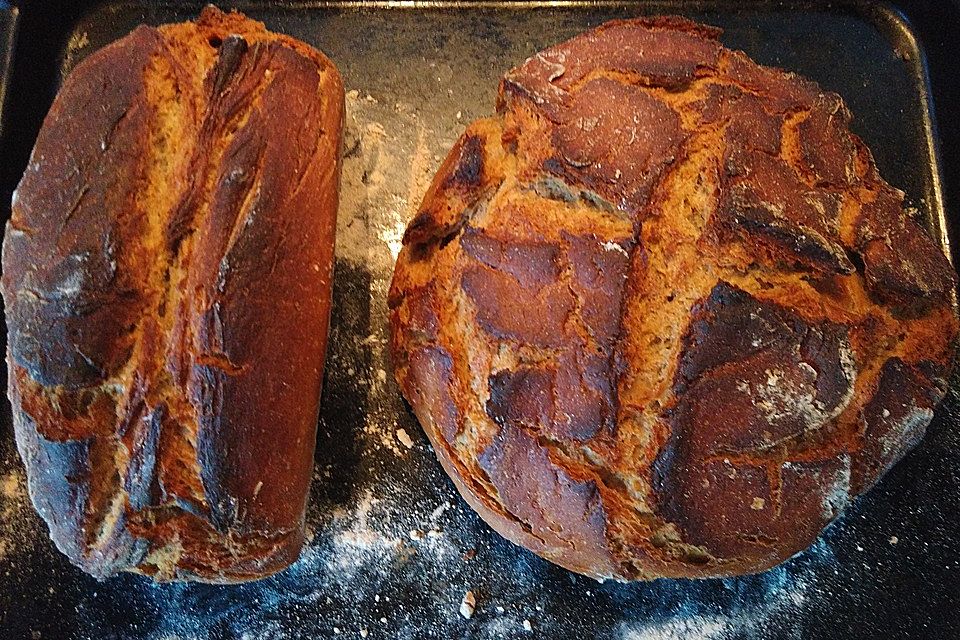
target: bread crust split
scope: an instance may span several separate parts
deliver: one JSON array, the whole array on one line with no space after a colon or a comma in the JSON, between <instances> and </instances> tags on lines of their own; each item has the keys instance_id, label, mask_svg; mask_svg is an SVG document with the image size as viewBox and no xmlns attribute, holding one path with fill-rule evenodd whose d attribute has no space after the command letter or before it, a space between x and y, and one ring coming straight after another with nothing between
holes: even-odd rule
<instances>
[{"instance_id":1,"label":"bread crust split","mask_svg":"<svg viewBox=\"0 0 960 640\"><path fill-rule=\"evenodd\" d=\"M56 545L78 566L101 579L127 569L165 580L236 582L268 576L295 561L302 545L330 304L344 97L341 79L330 59L300 41L268 32L262 24L209 6L195 22L140 28L82 61L65 81L47 117L14 201L3 247L3 290L8 326L9 389L18 447L28 472L30 494Z\"/></svg>"},{"instance_id":2,"label":"bread crust split","mask_svg":"<svg viewBox=\"0 0 960 640\"><path fill-rule=\"evenodd\" d=\"M495 116L472 123L447 157L406 233L390 292L392 347L398 381L445 468L468 503L503 536L575 572L624 580L735 575L766 570L810 545L827 525L921 439L950 374L958 325L953 306L954 269L904 204L904 195L880 178L868 148L848 128L851 117L841 98L796 75L761 66L718 43L719 30L674 17L613 21L535 55L502 78Z\"/></svg>"}]
</instances>

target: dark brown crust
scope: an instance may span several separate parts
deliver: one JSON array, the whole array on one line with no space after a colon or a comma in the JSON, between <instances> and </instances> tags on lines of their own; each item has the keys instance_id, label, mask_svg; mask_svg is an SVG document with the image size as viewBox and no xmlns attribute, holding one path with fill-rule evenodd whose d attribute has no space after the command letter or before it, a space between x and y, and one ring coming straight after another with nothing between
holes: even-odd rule
<instances>
[{"instance_id":1,"label":"dark brown crust","mask_svg":"<svg viewBox=\"0 0 960 640\"><path fill-rule=\"evenodd\" d=\"M878 177L870 152L848 129L851 116L839 97L789 73L763 67L717 43L718 31L676 17L611 22L537 54L503 78L496 117L473 123L445 160L407 233L390 292L392 344L398 380L444 466L467 501L501 534L576 572L622 579L723 576L764 570L808 546L853 498L865 491L921 438L951 368L958 323L951 302L956 276L937 245L904 210L903 195Z\"/></svg>"},{"instance_id":2,"label":"dark brown crust","mask_svg":"<svg viewBox=\"0 0 960 640\"><path fill-rule=\"evenodd\" d=\"M31 494L58 547L81 567L99 578L132 569L166 579L230 582L260 578L284 568L296 558L302 545L330 302L343 102L342 83L330 60L301 42L265 31L262 24L208 7L196 23L141 28L86 59L68 76L45 122L26 173L17 190L3 248L3 288L9 331L10 390L19 448L28 470Z\"/></svg>"},{"instance_id":3,"label":"dark brown crust","mask_svg":"<svg viewBox=\"0 0 960 640\"><path fill-rule=\"evenodd\" d=\"M884 363L873 396L861 413L863 446L853 460L851 483L855 491L862 492L867 490L923 438L935 406L945 392L946 381L933 373L939 369L935 364L922 362L912 365L895 356Z\"/></svg>"},{"instance_id":4,"label":"dark brown crust","mask_svg":"<svg viewBox=\"0 0 960 640\"><path fill-rule=\"evenodd\" d=\"M136 260L136 240L146 233L134 202L144 174L143 134L150 116L145 104L142 78L151 59L163 46L157 30L139 28L128 36L124 45L111 47L89 59L81 72L99 81L82 83L82 78L65 81L61 99L36 141L38 148L17 190L14 205L18 212L6 237L3 271L18 293L6 310L13 358L29 368L31 376L39 383L77 388L96 385L116 373L129 358L134 339L131 331L147 302L144 293L147 268L119 270L118 265ZM85 118L58 117L66 106L90 115ZM103 210L130 212L120 222L102 215ZM120 55L129 73L114 73ZM36 264L52 266L45 270L34 269ZM70 153L66 152L65 140L70 140ZM48 175L61 176L51 181Z\"/></svg>"}]
</instances>

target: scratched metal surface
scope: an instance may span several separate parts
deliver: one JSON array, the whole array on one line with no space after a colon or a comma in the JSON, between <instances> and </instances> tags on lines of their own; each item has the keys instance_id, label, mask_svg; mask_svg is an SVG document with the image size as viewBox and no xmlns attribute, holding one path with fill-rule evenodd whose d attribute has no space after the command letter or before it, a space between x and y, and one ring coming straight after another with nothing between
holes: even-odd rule
<instances>
[{"instance_id":1,"label":"scratched metal surface","mask_svg":"<svg viewBox=\"0 0 960 640\"><path fill-rule=\"evenodd\" d=\"M955 513L960 512L960 402L954 385L923 444L807 552L765 574L734 579L625 585L595 582L572 575L498 538L463 504L436 461L418 425L399 397L386 351L386 293L400 236L443 155L470 120L492 112L497 81L502 72L541 48L611 18L666 11L724 27L723 44L744 50L756 60L799 72L842 94L856 116L853 127L873 149L882 174L905 191L938 236L945 238L942 195L921 48L910 28L891 11L803 4L792 8L733 9L738 3L694 3L430 5L418 6L249 3L242 6L250 16L323 49L339 66L349 92L347 150L339 225L333 319L309 523L314 536L300 563L277 577L244 586L154 585L132 574L99 583L73 568L54 550L26 501L6 404L0 416L0 637L8 638L497 638L740 638L959 637L960 551ZM4 126L0 214L9 216L8 198L59 81L80 59L143 22L156 24L195 17L199 5L105 2L51 13L47 2L25 8ZM464 591L476 593L477 610L469 621L457 613ZM22 40L44 20L48 41ZM0 9L0 43L10 17Z\"/></svg>"}]
</instances>

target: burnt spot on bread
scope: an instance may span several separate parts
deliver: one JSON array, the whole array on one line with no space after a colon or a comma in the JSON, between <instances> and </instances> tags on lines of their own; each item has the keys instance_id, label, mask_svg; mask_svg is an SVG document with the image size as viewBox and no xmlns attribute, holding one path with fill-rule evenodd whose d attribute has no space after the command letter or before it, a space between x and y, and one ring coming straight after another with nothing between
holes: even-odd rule
<instances>
[{"instance_id":1,"label":"burnt spot on bread","mask_svg":"<svg viewBox=\"0 0 960 640\"><path fill-rule=\"evenodd\" d=\"M29 370L32 378L45 385L62 385L73 389L95 385L117 372L128 360L134 341L132 331L146 304L146 278L137 252L146 228L135 200L145 178L148 140L143 133L151 116L141 79L162 45L157 30L143 27L133 31L124 47L107 47L86 60L84 77L68 77L39 135L33 155L17 191L3 249L3 285L11 354L17 363ZM86 117L74 118L67 114L70 107L80 107ZM118 211L117 217L103 215L104 211ZM129 72L116 73L119 64ZM29 235L16 228L31 228Z\"/></svg>"},{"instance_id":2,"label":"burnt spot on bread","mask_svg":"<svg viewBox=\"0 0 960 640\"><path fill-rule=\"evenodd\" d=\"M614 432L616 416L616 385L610 357L581 348L569 351L559 358L554 384L555 419L544 432L558 440L571 440L582 441L591 439L602 433L608 434Z\"/></svg>"},{"instance_id":3,"label":"burnt spot on bread","mask_svg":"<svg viewBox=\"0 0 960 640\"><path fill-rule=\"evenodd\" d=\"M861 447L854 457L853 476L853 487L856 492L861 493L867 490L923 438L928 424L933 417L933 409L945 393L945 383L930 369L940 369L931 363L921 366L910 364L897 357L887 359L882 368L877 385L870 400L862 410L860 418L862 426Z\"/></svg>"},{"instance_id":4,"label":"burnt spot on bread","mask_svg":"<svg viewBox=\"0 0 960 640\"><path fill-rule=\"evenodd\" d=\"M850 479L849 458L842 458L775 464L772 468L736 462L730 459L690 460L667 480L661 478L660 493L663 498L657 511L667 518L680 524L685 542L702 547L722 565L735 562L741 570L758 571L784 560L810 545L823 528L847 505Z\"/></svg>"},{"instance_id":5,"label":"burnt spot on bread","mask_svg":"<svg viewBox=\"0 0 960 640\"><path fill-rule=\"evenodd\" d=\"M674 384L679 398L678 415L684 412L689 398L691 409L702 403L705 410L725 395L747 401L751 408L743 408L751 419L731 420L730 424L750 441L767 440L768 445L788 437L773 438L774 433L764 434L763 425L793 424L786 429L793 435L821 426L843 408L853 391L856 369L846 326L829 322L811 324L781 305L760 300L722 281L716 285L708 297L693 308L691 322L683 339L682 354ZM745 427L753 422L756 429Z\"/></svg>"},{"instance_id":6,"label":"burnt spot on bread","mask_svg":"<svg viewBox=\"0 0 960 640\"><path fill-rule=\"evenodd\" d=\"M810 367L816 376L816 399L827 408L838 407L848 400L852 392L853 378L856 374L856 366L855 357L851 347L848 327L840 324L825 322L807 329L799 346L799 360Z\"/></svg>"},{"instance_id":7,"label":"burnt spot on bread","mask_svg":"<svg viewBox=\"0 0 960 640\"><path fill-rule=\"evenodd\" d=\"M775 247L785 258L785 262L798 261L810 269L829 274L849 274L855 271L838 236L841 199L834 193L806 186L784 160L759 151L752 150L739 155L730 155L727 167L727 183L721 198L715 223L721 230L721 235L743 236Z\"/></svg>"},{"instance_id":8,"label":"burnt spot on bread","mask_svg":"<svg viewBox=\"0 0 960 640\"><path fill-rule=\"evenodd\" d=\"M675 383L680 392L704 372L729 362L741 360L764 350L783 350L785 343L797 340L803 329L802 325L794 315L785 313L779 305L764 303L732 285L722 282L715 285L707 298L694 305L691 311L691 321L683 339L682 354Z\"/></svg>"},{"instance_id":9,"label":"burnt spot on bread","mask_svg":"<svg viewBox=\"0 0 960 640\"><path fill-rule=\"evenodd\" d=\"M566 234L566 257L572 268L571 286L580 303L580 315L591 336L605 354L611 353L621 329L621 308L630 260L629 255L634 243L632 239L619 241L603 241L595 237L574 236Z\"/></svg>"},{"instance_id":10,"label":"burnt spot on bread","mask_svg":"<svg viewBox=\"0 0 960 640\"><path fill-rule=\"evenodd\" d=\"M548 428L554 419L553 394L555 372L554 368L524 366L511 370L500 371L489 378L490 395L486 405L486 413L499 424L507 424L517 428L525 428L537 431L544 427Z\"/></svg>"},{"instance_id":11,"label":"burnt spot on bread","mask_svg":"<svg viewBox=\"0 0 960 640\"><path fill-rule=\"evenodd\" d=\"M42 436L47 440L61 442L84 439L95 436L106 437L112 433L117 411L117 401L113 395L99 388L91 387L72 389L61 386L47 391L42 384L34 379L27 369L17 366L10 374L21 391L20 410L30 416Z\"/></svg>"},{"instance_id":12,"label":"burnt spot on bread","mask_svg":"<svg viewBox=\"0 0 960 640\"><path fill-rule=\"evenodd\" d=\"M484 161L484 141L477 135L467 135L462 141L459 151L459 156L454 165L454 169L444 181L444 187L448 188L457 187L468 189L477 187L482 185Z\"/></svg>"},{"instance_id":13,"label":"burnt spot on bread","mask_svg":"<svg viewBox=\"0 0 960 640\"><path fill-rule=\"evenodd\" d=\"M738 557L748 548L757 562L779 561L808 545L819 532L846 505L850 491L850 460L848 455L816 461L790 460L791 451L800 451L804 441L830 426L851 401L857 373L845 326L828 322L813 325L781 305L763 301L723 283L696 307L686 335L675 390L678 405L669 414L673 433L655 462L655 479L663 515L683 527L686 542L704 546L717 557ZM723 419L716 419L717 407L722 407ZM762 560L768 550L775 555Z\"/></svg>"},{"instance_id":14,"label":"burnt spot on bread","mask_svg":"<svg viewBox=\"0 0 960 640\"><path fill-rule=\"evenodd\" d=\"M491 268L509 274L523 287L535 291L558 281L560 273L559 250L557 246L546 243L500 239L473 227L467 227L460 238L460 246L466 254Z\"/></svg>"},{"instance_id":15,"label":"burnt spot on bread","mask_svg":"<svg viewBox=\"0 0 960 640\"><path fill-rule=\"evenodd\" d=\"M207 76L207 81L210 86L210 93L215 96L221 94L226 88L240 67L244 55L249 47L247 41L240 35L232 34L224 40L215 38L220 43L214 47L218 49L218 60Z\"/></svg>"},{"instance_id":16,"label":"burnt spot on bread","mask_svg":"<svg viewBox=\"0 0 960 640\"><path fill-rule=\"evenodd\" d=\"M403 306L403 312L409 314L408 323L409 331L404 334L391 334L391 343L392 353L402 356L409 349L401 349L401 344L419 346L434 344L438 341L440 328L440 320L438 314L438 298L435 286L427 286L405 289L402 297L398 296L394 298L393 310Z\"/></svg>"},{"instance_id":17,"label":"burnt spot on bread","mask_svg":"<svg viewBox=\"0 0 960 640\"><path fill-rule=\"evenodd\" d=\"M693 309L693 320L683 340L682 355L674 388L679 401L670 415L675 437L686 442L689 449L703 456L766 451L789 442L795 443L828 426L843 411L852 396L856 373L845 327L829 323L811 325L779 305L763 302L726 284L716 286L708 298ZM724 407L724 419L714 418L717 407Z\"/></svg>"},{"instance_id":18,"label":"burnt spot on bread","mask_svg":"<svg viewBox=\"0 0 960 640\"><path fill-rule=\"evenodd\" d=\"M117 444L113 437L94 436L80 439L52 440L43 436L41 426L27 412L13 411L13 425L19 449L28 472L30 498L37 512L49 526L49 534L57 548L67 556L72 563L98 578L105 578L137 562L142 555L144 545L123 529L123 512L117 509L116 493L118 478L113 460ZM20 404L22 391L27 394L31 391L11 384L10 395L15 408ZM13 365L17 375L27 375L26 371Z\"/></svg>"},{"instance_id":19,"label":"burnt spot on bread","mask_svg":"<svg viewBox=\"0 0 960 640\"><path fill-rule=\"evenodd\" d=\"M130 464L124 482L123 488L127 495L127 499L132 510L139 511L160 503L159 488L157 484L156 469L160 440L161 426L165 408L161 405L144 415L145 406L142 401L132 415L127 419L128 430L123 436L125 445L130 453Z\"/></svg>"},{"instance_id":20,"label":"burnt spot on bread","mask_svg":"<svg viewBox=\"0 0 960 640\"><path fill-rule=\"evenodd\" d=\"M775 447L795 444L813 436L819 430L830 428L836 415L845 408L845 404L828 404L818 393L817 385L819 377L812 366L787 354L768 351L712 371L685 391L684 398L672 415L674 428L682 432L703 455L768 452ZM715 418L717 407L723 407L723 419ZM853 387L847 386L848 396Z\"/></svg>"},{"instance_id":21,"label":"burnt spot on bread","mask_svg":"<svg viewBox=\"0 0 960 640\"><path fill-rule=\"evenodd\" d=\"M736 557L747 548L751 556L761 553L761 563L774 553L773 545L777 541L766 534L775 510L767 471L761 467L735 465L729 461L718 460L707 462L689 462L670 475L671 482L663 482L659 488L663 497L657 511L668 520L681 523L684 539L691 544L703 546L712 557Z\"/></svg>"},{"instance_id":22,"label":"burnt spot on bread","mask_svg":"<svg viewBox=\"0 0 960 640\"><path fill-rule=\"evenodd\" d=\"M485 195L489 193L497 177L484 171L488 140L484 133L468 131L453 147L442 164L424 200L424 204L406 228L403 238L403 245L424 250L433 245L445 245L456 236L476 213Z\"/></svg>"},{"instance_id":23,"label":"burnt spot on bread","mask_svg":"<svg viewBox=\"0 0 960 640\"><path fill-rule=\"evenodd\" d=\"M816 83L792 73L773 68L757 65L743 53L738 51L727 51L724 57L724 64L720 77L751 93L762 95L771 112L776 113L798 112L810 109L824 93Z\"/></svg>"},{"instance_id":24,"label":"burnt spot on bread","mask_svg":"<svg viewBox=\"0 0 960 640\"><path fill-rule=\"evenodd\" d=\"M763 99L727 85L720 85L723 89L719 90L713 89L719 85L711 85L710 97L719 94L719 104L716 115L708 116L710 104L706 103L704 112L705 124L715 122L725 125L724 138L723 165L728 174L736 175L744 172L743 163L747 160L745 156L754 151L774 156L780 153L782 146L782 131L785 120L784 115L770 115L765 108Z\"/></svg>"},{"instance_id":25,"label":"burnt spot on bread","mask_svg":"<svg viewBox=\"0 0 960 640\"><path fill-rule=\"evenodd\" d=\"M735 85L714 83L706 86L704 96L697 104L700 127L719 126L724 127L724 166L733 167L743 153L750 150L756 150L771 154L778 154L781 148L782 132L785 115L768 112L764 98L758 95L746 92Z\"/></svg>"},{"instance_id":26,"label":"burnt spot on bread","mask_svg":"<svg viewBox=\"0 0 960 640\"><path fill-rule=\"evenodd\" d=\"M856 269L840 239L841 196L826 187L849 184L854 178L854 146L846 129L848 114L840 99L830 94L806 95L811 104L796 126L801 168L795 169L784 146L783 134L788 118L769 95L748 93L736 85L712 84L699 106L703 125L718 124L724 127L723 163L724 181L720 205L713 222L721 238L744 238L768 245L778 267L796 264L819 273L820 277L853 273ZM806 108L807 101L798 99L791 109ZM814 186L804 181L809 174Z\"/></svg>"},{"instance_id":27,"label":"burnt spot on bread","mask_svg":"<svg viewBox=\"0 0 960 640\"><path fill-rule=\"evenodd\" d=\"M486 411L495 421L522 424L558 440L584 440L613 429L616 410L616 388L612 360L613 351L620 328L620 306L629 258L622 243L564 234L564 249L548 244L499 240L476 229L467 229L460 239L460 246L470 258L460 280L464 291L475 307L478 325L495 339L514 341L521 346L552 350L546 363L494 374L489 381L491 395ZM570 281L561 281L561 264ZM573 327L582 322L583 335Z\"/></svg>"},{"instance_id":28,"label":"burnt spot on bread","mask_svg":"<svg viewBox=\"0 0 960 640\"><path fill-rule=\"evenodd\" d=\"M822 529L846 508L855 495L851 486L851 457L845 453L830 458L810 460L787 460L779 466L779 518L784 528L781 536L783 557L788 557L809 546Z\"/></svg>"}]
</instances>

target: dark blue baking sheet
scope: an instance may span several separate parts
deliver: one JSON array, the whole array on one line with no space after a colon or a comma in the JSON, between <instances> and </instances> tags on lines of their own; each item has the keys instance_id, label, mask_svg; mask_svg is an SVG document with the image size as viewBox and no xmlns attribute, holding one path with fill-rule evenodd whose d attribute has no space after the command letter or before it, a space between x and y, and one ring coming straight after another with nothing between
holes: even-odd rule
<instances>
[{"instance_id":1,"label":"dark blue baking sheet","mask_svg":"<svg viewBox=\"0 0 960 640\"><path fill-rule=\"evenodd\" d=\"M767 574L723 580L603 584L567 573L498 538L466 507L442 472L416 422L399 397L386 354L385 293L400 232L440 160L467 122L492 111L498 75L537 50L612 17L663 12L677 13L725 27L723 42L763 62L801 72L844 96L856 117L853 127L873 149L883 176L905 190L940 239L956 238L960 167L960 80L955 69L960 10L951 2L851 3L732 2L414 4L242 3L249 15L325 50L337 63L351 92L331 337L309 524L314 536L300 563L277 577L244 586L154 585L133 574L98 583L72 567L55 551L24 497L23 474L13 446L8 405L0 409L0 638L180 639L381 638L619 638L630 640L673 638L960 638L960 403L956 379L924 442L805 553ZM0 144L0 215L9 216L9 200L41 122L64 74L80 59L143 22L158 23L195 17L200 4L128 2L59 2L32 0L23 4ZM477 611L469 621L457 612L466 589L476 593ZM0 43L9 42L12 12L0 8Z\"/></svg>"}]
</instances>

